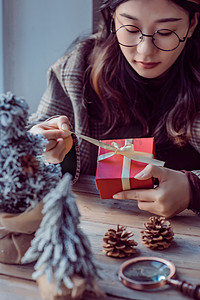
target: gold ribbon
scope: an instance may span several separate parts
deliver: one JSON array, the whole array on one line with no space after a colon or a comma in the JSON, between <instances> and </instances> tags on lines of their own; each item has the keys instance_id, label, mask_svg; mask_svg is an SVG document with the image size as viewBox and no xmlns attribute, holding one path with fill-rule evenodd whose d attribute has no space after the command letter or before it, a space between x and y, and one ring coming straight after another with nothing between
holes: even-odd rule
<instances>
[{"instance_id":1,"label":"gold ribbon","mask_svg":"<svg viewBox=\"0 0 200 300\"><path fill-rule=\"evenodd\" d=\"M106 153L98 157L98 161L100 161L108 158L114 155L119 154L132 160L158 166L164 166L165 161L158 160L153 158L153 154L137 151L134 150L134 145L132 144L125 144L122 148L118 143L114 142L113 141L111 145L95 139L70 131L68 131L72 134L74 134L79 137L97 146L107 150L110 150L111 152ZM125 141L127 140L129 139L125 139Z\"/></svg>"},{"instance_id":2,"label":"gold ribbon","mask_svg":"<svg viewBox=\"0 0 200 300\"><path fill-rule=\"evenodd\" d=\"M128 158L124 156L122 170L121 179L122 185L122 189L125 190L129 190L131 189L130 180L130 174L131 164L131 160ZM133 148L133 143L132 145L133 140L131 139L125 139L125 144L123 148Z\"/></svg>"}]
</instances>

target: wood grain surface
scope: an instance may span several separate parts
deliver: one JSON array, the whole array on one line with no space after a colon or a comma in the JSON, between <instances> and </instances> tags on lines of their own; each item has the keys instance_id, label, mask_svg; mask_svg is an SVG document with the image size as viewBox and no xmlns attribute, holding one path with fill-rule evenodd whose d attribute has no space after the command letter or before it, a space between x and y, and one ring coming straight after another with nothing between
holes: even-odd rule
<instances>
[{"instance_id":1,"label":"wood grain surface","mask_svg":"<svg viewBox=\"0 0 200 300\"><path fill-rule=\"evenodd\" d=\"M140 231L144 228L144 224L151 215L147 212L139 210L136 201L126 201L110 199L108 200L101 200L96 189L94 177L90 176L83 176L73 188L81 215L81 228L88 237L90 241L92 250L96 259L102 278L98 280L98 284L105 293L105 297L97 299L119 300L137 299L138 300L170 300L190 299L179 292L168 286L153 291L143 292L132 290L126 287L119 281L118 276L119 267L126 260L107 257L102 251L102 239L107 230L110 228L116 229L117 224L127 226L127 229L132 231L134 234L133 238L138 244L135 256L155 256L164 258L171 261L175 264L177 272L177 278L195 284L200 284L200 217L196 216L193 212L187 210L170 220L174 233L174 240L169 248L163 251L151 250L145 247L140 240ZM41 299L37 285L31 276L33 271L34 264L24 265L12 265L0 264L0 300L23 300L28 299L32 300ZM96 298L92 292L89 291L84 294L83 300L95 300Z\"/></svg>"}]
</instances>

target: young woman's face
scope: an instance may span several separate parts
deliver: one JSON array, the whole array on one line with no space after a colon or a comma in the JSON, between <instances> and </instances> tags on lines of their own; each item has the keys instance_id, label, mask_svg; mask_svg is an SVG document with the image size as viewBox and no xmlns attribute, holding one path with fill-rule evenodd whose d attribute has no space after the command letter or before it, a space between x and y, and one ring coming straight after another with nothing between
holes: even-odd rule
<instances>
[{"instance_id":1,"label":"young woman's face","mask_svg":"<svg viewBox=\"0 0 200 300\"><path fill-rule=\"evenodd\" d=\"M128 39L126 34L132 34L118 29L123 25L132 25L136 26L146 35L153 35L155 31L162 29L167 29L172 30L182 39L188 34L187 38L191 36L195 26L189 24L189 13L174 3L168 0L130 0L118 6L114 14L114 18L116 34L119 42L128 43L125 39ZM187 39L179 44L179 45L174 51L163 51L155 47L152 41L152 37L147 36L143 36L143 40L136 46L132 47L127 47L120 45L121 50L127 60L133 69L141 76L147 78L155 78L163 74L173 65L185 46ZM165 31L161 31L160 38L166 38L165 35L168 37L170 34ZM168 47L169 42L161 42L161 45ZM133 29L133 26L128 29Z\"/></svg>"}]
</instances>

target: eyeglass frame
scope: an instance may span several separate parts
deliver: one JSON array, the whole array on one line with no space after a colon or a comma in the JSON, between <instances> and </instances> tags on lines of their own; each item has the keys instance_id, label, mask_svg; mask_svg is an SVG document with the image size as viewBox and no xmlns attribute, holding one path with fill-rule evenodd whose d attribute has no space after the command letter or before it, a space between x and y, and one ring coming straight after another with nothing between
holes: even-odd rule
<instances>
[{"instance_id":1,"label":"eyeglass frame","mask_svg":"<svg viewBox=\"0 0 200 300\"><path fill-rule=\"evenodd\" d=\"M175 31L168 29L160 29L155 31L152 35L146 34L143 33L139 27L132 25L127 24L125 25L120 26L117 30L113 30L114 26L113 28L114 23L114 19L113 16L111 21L110 28L110 33L115 34L116 34L118 30L124 27L129 26L136 28L141 32L141 36L138 38L142 38L141 39L138 44L130 46L123 44L118 41L119 44L125 47L135 47L139 45L143 40L143 37L150 37L152 38L152 42L154 46L158 49L162 51L169 52L169 51L173 51L179 47L180 43L185 42L186 39L188 35L190 27L191 24L189 22L189 26L186 35L181 39ZM174 48L169 50L165 50L160 48L154 44L154 40L153 38L156 33L159 33L160 30L167 30L175 34L179 40L179 44Z\"/></svg>"}]
</instances>

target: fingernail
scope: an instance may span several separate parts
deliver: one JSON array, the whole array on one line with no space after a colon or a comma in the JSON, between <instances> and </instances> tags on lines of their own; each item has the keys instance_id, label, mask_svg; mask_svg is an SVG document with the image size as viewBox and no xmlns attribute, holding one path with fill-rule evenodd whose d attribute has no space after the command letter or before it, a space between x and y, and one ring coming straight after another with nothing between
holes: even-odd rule
<instances>
[{"instance_id":1,"label":"fingernail","mask_svg":"<svg viewBox=\"0 0 200 300\"><path fill-rule=\"evenodd\" d=\"M61 127L62 129L62 130L66 131L70 130L68 128L68 126L65 122L64 125L63 123Z\"/></svg>"},{"instance_id":2,"label":"fingernail","mask_svg":"<svg viewBox=\"0 0 200 300\"><path fill-rule=\"evenodd\" d=\"M113 199L119 199L119 194L115 194L114 196L113 194Z\"/></svg>"},{"instance_id":3,"label":"fingernail","mask_svg":"<svg viewBox=\"0 0 200 300\"><path fill-rule=\"evenodd\" d=\"M136 179L137 179L145 177L145 173L146 172L142 171L140 172L133 177Z\"/></svg>"}]
</instances>

